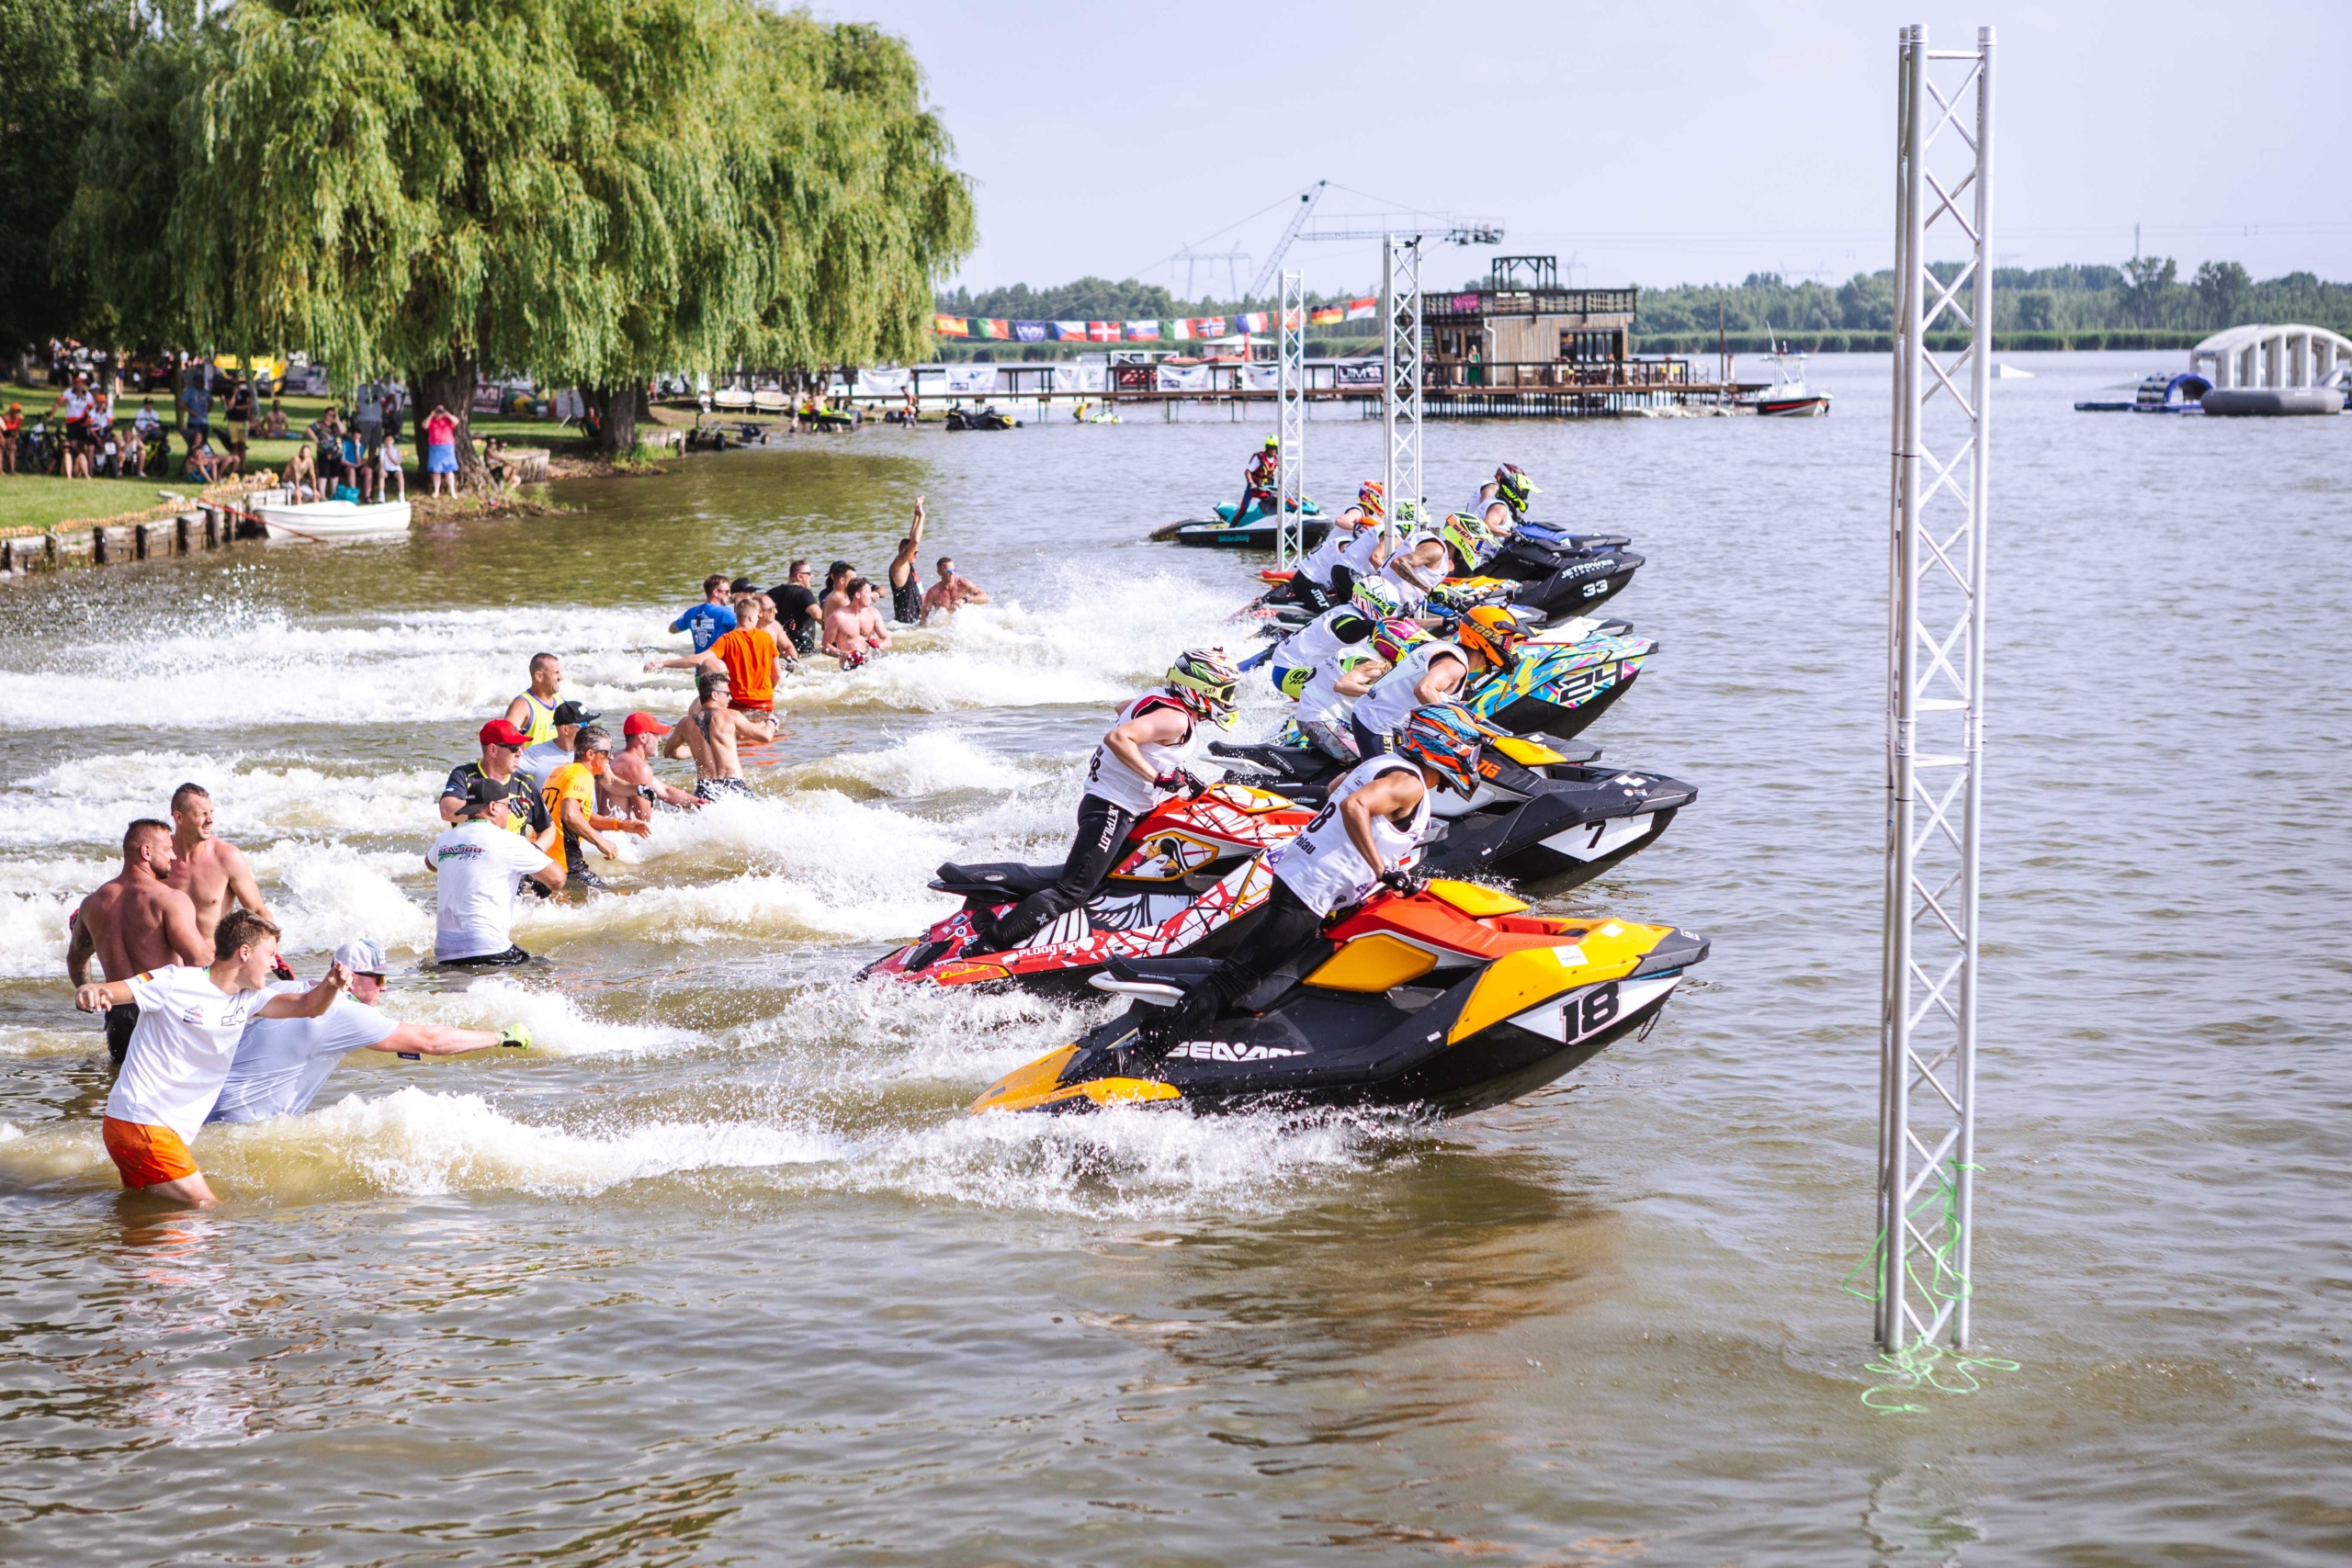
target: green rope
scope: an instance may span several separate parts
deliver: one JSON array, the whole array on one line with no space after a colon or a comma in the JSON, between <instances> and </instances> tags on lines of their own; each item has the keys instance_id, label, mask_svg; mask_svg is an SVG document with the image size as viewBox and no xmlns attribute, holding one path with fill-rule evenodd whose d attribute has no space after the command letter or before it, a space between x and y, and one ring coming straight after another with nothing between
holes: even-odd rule
<instances>
[{"instance_id":1,"label":"green rope","mask_svg":"<svg viewBox=\"0 0 2352 1568\"><path fill-rule=\"evenodd\" d=\"M1894 1351L1883 1352L1864 1363L1864 1370L1887 1380L1864 1390L1860 1401L1867 1407L1887 1413L1926 1413L1928 1407L1905 1397L1921 1390L1956 1395L1976 1392L1983 1386L1974 1373L1980 1371L2017 1371L2020 1363L1996 1357L1975 1356L1939 1344L1915 1343ZM1963 1233L1958 1213L1958 1161L1939 1166L1937 1179L1927 1186L1905 1216L1914 1232L1930 1240L1905 1256L1905 1278L1918 1298L1942 1307L1970 1299L1973 1288L1956 1262ZM1839 1288L1859 1298L1878 1303L1887 1235L1882 1227L1867 1258L1846 1275Z\"/></svg>"}]
</instances>

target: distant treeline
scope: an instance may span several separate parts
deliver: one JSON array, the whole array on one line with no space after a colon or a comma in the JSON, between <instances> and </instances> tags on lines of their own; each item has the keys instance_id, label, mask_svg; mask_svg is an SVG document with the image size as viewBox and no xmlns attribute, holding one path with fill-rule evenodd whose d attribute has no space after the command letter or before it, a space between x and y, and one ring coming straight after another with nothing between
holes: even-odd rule
<instances>
[{"instance_id":1,"label":"distant treeline","mask_svg":"<svg viewBox=\"0 0 2352 1568\"><path fill-rule=\"evenodd\" d=\"M2256 281L2239 263L2206 261L2184 282L2173 257L2147 257L2122 264L1995 269L1995 331L2002 349L2165 349L2188 346L2220 328L2253 321L2305 322L2352 333L2352 284L2327 282L2307 271ZM1791 281L1775 273L1751 273L1739 284L1642 288L1634 331L1637 353L1701 353L1717 346L1718 310L1733 352L1754 353L1768 346L1768 332L1815 352L1884 352L1891 346L1894 301L1894 273L1858 274L1841 285ZM1268 302L1177 299L1164 287L1088 276L1057 288L1034 290L1025 286L939 294L938 309L948 313L1029 320L1169 319L1265 308ZM1353 353L1380 333L1377 321L1319 328L1310 354ZM1044 358L1084 345L993 345L963 351L976 356ZM1937 263L1932 269L1946 282L1957 274L1959 263ZM1310 297L1316 304L1347 298L1345 292Z\"/></svg>"},{"instance_id":2,"label":"distant treeline","mask_svg":"<svg viewBox=\"0 0 2352 1568\"><path fill-rule=\"evenodd\" d=\"M2352 333L2352 284L2326 282L2305 271L2257 282L2236 262L2205 262L2185 284L2172 257L2149 257L2117 265L1995 268L1994 328L2003 347L2158 347L2193 341L2224 327L2253 321L2304 322ZM1691 285L1642 289L1634 331L1642 347L1713 345L1720 317L1732 333L1781 333L1813 341L1841 333L1886 334L1894 328L1894 275L1890 269L1854 276L1843 284L1790 283L1775 273L1750 274L1739 286ZM1932 269L1946 283L1958 274L1959 263L1937 263Z\"/></svg>"}]
</instances>

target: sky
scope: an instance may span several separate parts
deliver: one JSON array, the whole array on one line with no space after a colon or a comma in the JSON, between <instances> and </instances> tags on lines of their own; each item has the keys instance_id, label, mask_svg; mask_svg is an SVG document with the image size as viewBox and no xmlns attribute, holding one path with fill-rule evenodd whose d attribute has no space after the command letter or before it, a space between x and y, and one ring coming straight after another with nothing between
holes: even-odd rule
<instances>
[{"instance_id":1,"label":"sky","mask_svg":"<svg viewBox=\"0 0 2352 1568\"><path fill-rule=\"evenodd\" d=\"M1424 282L1451 287L1483 274L1493 253L1556 254L1565 281L1591 285L1732 282L1758 270L1833 282L1891 265L1895 44L1901 24L1926 22L1933 47L1970 48L1981 23L1996 27L1994 252L1997 265L2120 261L2146 254L2243 262L2258 278L2298 269L2352 278L2352 167L2344 152L2352 0L2135 0L2129 4L1886 5L1867 0L1487 5L1201 0L1182 7L1031 0L811 0L820 17L874 22L910 41L976 193L980 240L956 283L1052 285L1091 274L1187 287L1182 253L1249 252L1250 263L1193 262L1199 292L1222 297L1266 260L1302 189L1332 181L1309 228L1377 227L1380 214L1410 211L1500 220L1502 246L1435 248ZM1376 242L1295 244L1288 260L1317 292L1369 287L1379 274Z\"/></svg>"}]
</instances>

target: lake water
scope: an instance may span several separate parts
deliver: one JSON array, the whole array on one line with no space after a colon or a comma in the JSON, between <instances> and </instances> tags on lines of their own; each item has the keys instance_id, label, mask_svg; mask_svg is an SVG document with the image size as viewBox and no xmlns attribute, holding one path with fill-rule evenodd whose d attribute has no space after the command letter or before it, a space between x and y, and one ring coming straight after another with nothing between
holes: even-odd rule
<instances>
[{"instance_id":1,"label":"lake water","mask_svg":"<svg viewBox=\"0 0 2352 1568\"><path fill-rule=\"evenodd\" d=\"M1824 422L1702 419L1431 426L1428 491L1453 502L1504 457L1543 483L1539 513L1634 535L1649 565L1613 606L1665 650L1590 739L1702 787L1664 840L1572 898L1713 939L1660 1028L1531 1100L1438 1128L1119 1112L1081 1119L963 1118L978 1089L1096 1016L1089 1006L861 987L854 971L953 906L923 883L943 858L1058 855L1091 739L1178 647L1221 637L1257 564L1140 542L1150 526L1229 495L1263 427L1213 415L980 434L885 428L689 461L669 476L566 486L571 515L424 527L400 543L266 547L0 585L0 1550L6 1562L858 1563L2340 1563L2352 1550L2352 1261L2345 1243L2352 1136L2352 841L2339 809L2352 712L2352 419L2234 422L2074 414L2071 399L2132 384L2169 355L2018 355L2040 378L1998 384L1977 1323L1980 1346L2019 1365L1909 1415L1868 1409L1870 1305L1839 1289L1871 1242L1882 789L1886 367L1874 357L1816 366L1839 404ZM795 554L881 570L920 492L930 539L1000 598L860 672L789 682L790 739L756 770L756 798L662 823L600 897L531 907L517 936L548 962L511 978L396 977L388 1009L412 1020L531 1022L539 1051L426 1065L354 1059L303 1117L205 1134L198 1153L230 1201L179 1218L125 1203L97 1139L105 1053L62 983L64 913L110 870L120 829L196 778L255 863L303 972L362 931L410 964L430 942L435 791L541 648L565 656L571 691L608 715L683 708L684 677L639 673L711 569L776 580ZM1378 464L1378 426L1338 417L1311 427L1309 492L1339 500Z\"/></svg>"}]
</instances>

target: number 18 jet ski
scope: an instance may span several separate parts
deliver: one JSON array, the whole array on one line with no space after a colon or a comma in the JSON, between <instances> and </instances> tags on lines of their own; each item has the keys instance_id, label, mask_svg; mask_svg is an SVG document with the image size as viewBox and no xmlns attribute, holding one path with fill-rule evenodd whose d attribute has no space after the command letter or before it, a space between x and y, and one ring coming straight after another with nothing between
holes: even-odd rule
<instances>
[{"instance_id":1,"label":"number 18 jet ski","mask_svg":"<svg viewBox=\"0 0 2352 1568\"><path fill-rule=\"evenodd\" d=\"M1323 939L1221 1016L1157 1055L1140 1047L1134 1008L996 1082L973 1103L972 1112L1090 1111L1112 1105L1183 1106L1208 1111L1394 1106L1448 1117L1499 1104L1553 1082L1629 1032L1648 1031L1687 969L1707 956L1706 940L1677 930L1607 918L1551 919L1530 915L1522 902L1481 886L1437 880L1415 894L1378 894L1329 923ZM1170 1004L1212 966L1205 958L1118 961L1092 983L1146 1004Z\"/></svg>"}]
</instances>

